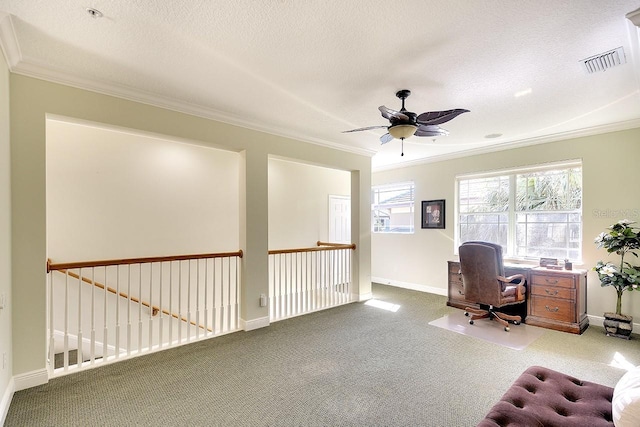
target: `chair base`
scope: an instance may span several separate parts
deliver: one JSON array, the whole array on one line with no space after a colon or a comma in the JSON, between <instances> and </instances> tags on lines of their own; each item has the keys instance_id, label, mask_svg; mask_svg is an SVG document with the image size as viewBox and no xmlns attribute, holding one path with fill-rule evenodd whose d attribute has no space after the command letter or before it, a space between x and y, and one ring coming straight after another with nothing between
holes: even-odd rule
<instances>
[{"instance_id":1,"label":"chair base","mask_svg":"<svg viewBox=\"0 0 640 427\"><path fill-rule=\"evenodd\" d=\"M466 316L470 317L469 324L473 325L475 320L479 319L488 318L491 320L495 320L503 326L505 331L507 332L510 330L509 323L510 322L516 325L520 324L522 320L521 316L507 314L495 311L494 307L490 305L488 309L478 309L471 307L466 307L464 311Z\"/></svg>"}]
</instances>

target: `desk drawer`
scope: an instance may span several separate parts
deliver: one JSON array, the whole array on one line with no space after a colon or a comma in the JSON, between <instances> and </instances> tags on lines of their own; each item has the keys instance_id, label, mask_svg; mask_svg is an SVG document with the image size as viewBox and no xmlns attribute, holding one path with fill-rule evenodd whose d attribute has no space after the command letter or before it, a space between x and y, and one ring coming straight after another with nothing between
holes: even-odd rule
<instances>
[{"instance_id":1,"label":"desk drawer","mask_svg":"<svg viewBox=\"0 0 640 427\"><path fill-rule=\"evenodd\" d=\"M456 275L460 273L460 264L456 262L449 262L448 265L450 275L456 274Z\"/></svg>"},{"instance_id":2,"label":"desk drawer","mask_svg":"<svg viewBox=\"0 0 640 427\"><path fill-rule=\"evenodd\" d=\"M461 281L459 283L455 282L450 282L449 285L449 298L460 300L464 300L465 298L464 291L464 287Z\"/></svg>"},{"instance_id":3,"label":"desk drawer","mask_svg":"<svg viewBox=\"0 0 640 427\"><path fill-rule=\"evenodd\" d=\"M575 289L563 288L559 287L538 285L532 285L530 291L532 295L544 297L550 297L564 299L575 300L576 293Z\"/></svg>"},{"instance_id":4,"label":"desk drawer","mask_svg":"<svg viewBox=\"0 0 640 427\"><path fill-rule=\"evenodd\" d=\"M460 274L450 274L449 277L449 283L461 286L463 286L463 282L462 275Z\"/></svg>"},{"instance_id":5,"label":"desk drawer","mask_svg":"<svg viewBox=\"0 0 640 427\"><path fill-rule=\"evenodd\" d=\"M573 322L575 318L575 301L556 298L544 297L533 295L531 298L530 310L532 315L545 318L567 322Z\"/></svg>"},{"instance_id":6,"label":"desk drawer","mask_svg":"<svg viewBox=\"0 0 640 427\"><path fill-rule=\"evenodd\" d=\"M531 280L533 285L552 286L557 287L574 288L574 277L563 277L554 275L550 275L535 273L531 275Z\"/></svg>"}]
</instances>

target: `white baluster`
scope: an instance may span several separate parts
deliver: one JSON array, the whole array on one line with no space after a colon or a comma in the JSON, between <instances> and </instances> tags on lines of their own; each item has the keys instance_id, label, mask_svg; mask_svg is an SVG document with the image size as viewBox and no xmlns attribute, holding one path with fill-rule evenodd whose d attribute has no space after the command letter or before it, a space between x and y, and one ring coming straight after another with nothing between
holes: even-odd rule
<instances>
[{"instance_id":1,"label":"white baluster","mask_svg":"<svg viewBox=\"0 0 640 427\"><path fill-rule=\"evenodd\" d=\"M69 359L69 338L68 334L69 318L69 307L68 284L68 278L69 276L68 271L65 271L65 280L64 303L64 350L64 354L63 358L64 362L64 369L65 373L68 369Z\"/></svg>"},{"instance_id":2,"label":"white baluster","mask_svg":"<svg viewBox=\"0 0 640 427\"><path fill-rule=\"evenodd\" d=\"M239 328L239 322L240 316L239 311L240 279L240 259L237 255L235 258L236 267L235 288L235 317L234 328L237 329Z\"/></svg>"},{"instance_id":3,"label":"white baluster","mask_svg":"<svg viewBox=\"0 0 640 427\"><path fill-rule=\"evenodd\" d=\"M131 339L132 335L131 312L131 265L127 263L127 329L126 350L126 354L129 356L131 353Z\"/></svg>"},{"instance_id":4,"label":"white baluster","mask_svg":"<svg viewBox=\"0 0 640 427\"><path fill-rule=\"evenodd\" d=\"M105 273L105 285L103 289L103 294L104 298L103 305L104 305L103 310L104 319L103 328L103 362L106 362L108 357L108 311L107 306L108 308L107 285L106 287L107 279L107 266L104 267Z\"/></svg>"},{"instance_id":5,"label":"white baluster","mask_svg":"<svg viewBox=\"0 0 640 427\"><path fill-rule=\"evenodd\" d=\"M205 335L209 335L208 321L209 311L209 295L208 288L209 290L208 279L208 273L209 269L208 267L209 263L208 259L204 259L205 271L204 275L205 279L204 288L204 323Z\"/></svg>"},{"instance_id":6,"label":"white baluster","mask_svg":"<svg viewBox=\"0 0 640 427\"><path fill-rule=\"evenodd\" d=\"M83 344L82 323L82 269L80 267L78 277L78 329L77 338L77 356L76 363L78 368L82 367L83 353L82 348Z\"/></svg>"},{"instance_id":7,"label":"white baluster","mask_svg":"<svg viewBox=\"0 0 640 427\"><path fill-rule=\"evenodd\" d=\"M137 352L139 355L142 351L142 331L143 327L142 316L142 274L143 264L139 263L138 266L139 270L138 287L138 301L137 305L138 309L138 335Z\"/></svg>"},{"instance_id":8,"label":"white baluster","mask_svg":"<svg viewBox=\"0 0 640 427\"><path fill-rule=\"evenodd\" d=\"M115 299L116 313L116 339L115 356L118 360L120 353L120 306L119 302L120 288L120 266L116 266L116 295Z\"/></svg>"},{"instance_id":9,"label":"white baluster","mask_svg":"<svg viewBox=\"0 0 640 427\"><path fill-rule=\"evenodd\" d=\"M48 272L49 276L48 280L49 284L49 302L49 350L49 366L48 366L50 374L53 374L55 367L55 335L54 312L54 306L55 308L54 299L54 272L57 270L53 270Z\"/></svg>"},{"instance_id":10,"label":"white baluster","mask_svg":"<svg viewBox=\"0 0 640 427\"><path fill-rule=\"evenodd\" d=\"M148 341L148 348L151 352L153 348L153 313L154 309L153 300L153 263L149 263L149 311L148 309L149 314L148 319L149 329L148 336L149 334Z\"/></svg>"},{"instance_id":11,"label":"white baluster","mask_svg":"<svg viewBox=\"0 0 640 427\"><path fill-rule=\"evenodd\" d=\"M191 298L191 260L187 260L187 318L186 326L187 330L187 342L189 342L191 338L191 323L192 319L191 314L192 309Z\"/></svg>"},{"instance_id":12,"label":"white baluster","mask_svg":"<svg viewBox=\"0 0 640 427\"><path fill-rule=\"evenodd\" d=\"M196 329L196 339L199 339L200 327L201 323L200 316L200 311L199 307L200 301L200 260L196 259L196 301L195 303L196 313L195 315L197 324Z\"/></svg>"},{"instance_id":13,"label":"white baluster","mask_svg":"<svg viewBox=\"0 0 640 427\"><path fill-rule=\"evenodd\" d=\"M212 329L214 333L219 329L217 319L218 309L216 301L217 286L216 263L216 258L212 258L212 280L213 278L212 289Z\"/></svg>"},{"instance_id":14,"label":"white baluster","mask_svg":"<svg viewBox=\"0 0 640 427\"><path fill-rule=\"evenodd\" d=\"M90 344L90 355L89 359L92 366L95 362L95 338L96 340L95 331L95 308L96 310L95 303L95 267L91 267L91 283L92 281L91 290L91 306L90 308L91 312L90 329L91 327Z\"/></svg>"},{"instance_id":15,"label":"white baluster","mask_svg":"<svg viewBox=\"0 0 640 427\"><path fill-rule=\"evenodd\" d=\"M225 257L227 261L227 332L231 331L231 258Z\"/></svg>"},{"instance_id":16,"label":"white baluster","mask_svg":"<svg viewBox=\"0 0 640 427\"><path fill-rule=\"evenodd\" d=\"M182 317L182 266L183 262L179 260L179 271L178 294L178 318L180 319L178 323L178 343L182 343L182 326L181 321Z\"/></svg>"},{"instance_id":17,"label":"white baluster","mask_svg":"<svg viewBox=\"0 0 640 427\"><path fill-rule=\"evenodd\" d=\"M163 316L164 315L163 310L164 281L163 280L164 276L163 272L165 263L161 261L160 265L160 269L159 274L160 274L159 297L159 310L158 317L159 315L158 324L159 335L158 346L160 348L162 348L164 340L164 330L163 325L164 321Z\"/></svg>"}]
</instances>

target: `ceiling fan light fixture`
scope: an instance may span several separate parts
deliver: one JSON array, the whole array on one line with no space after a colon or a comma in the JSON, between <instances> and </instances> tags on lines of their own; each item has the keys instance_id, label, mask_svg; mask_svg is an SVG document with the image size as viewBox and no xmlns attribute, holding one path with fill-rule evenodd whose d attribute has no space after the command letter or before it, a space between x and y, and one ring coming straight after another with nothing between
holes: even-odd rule
<instances>
[{"instance_id":1,"label":"ceiling fan light fixture","mask_svg":"<svg viewBox=\"0 0 640 427\"><path fill-rule=\"evenodd\" d=\"M416 125L406 124L398 124L400 125L395 125L388 128L388 131L390 135L397 139L403 139L408 138L414 135L418 127Z\"/></svg>"}]
</instances>

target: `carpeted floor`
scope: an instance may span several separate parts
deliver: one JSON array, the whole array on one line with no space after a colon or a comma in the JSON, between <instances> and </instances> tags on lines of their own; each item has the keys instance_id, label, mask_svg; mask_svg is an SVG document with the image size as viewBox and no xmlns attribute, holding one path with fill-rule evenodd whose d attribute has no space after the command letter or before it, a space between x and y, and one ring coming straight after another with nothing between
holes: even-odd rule
<instances>
[{"instance_id":1,"label":"carpeted floor","mask_svg":"<svg viewBox=\"0 0 640 427\"><path fill-rule=\"evenodd\" d=\"M604 336L603 328L591 327L581 336L547 330L523 350L515 350L430 325L431 321L458 310L445 306L445 297L374 284L374 298L400 306L396 313L360 302L275 323L268 327L212 339L55 379L45 385L18 392L14 395L5 426L335 426L474 426L521 373L530 365L542 365L587 380L613 386L625 370L609 366L614 357L632 365L640 365L640 339L624 340Z\"/></svg>"}]
</instances>

